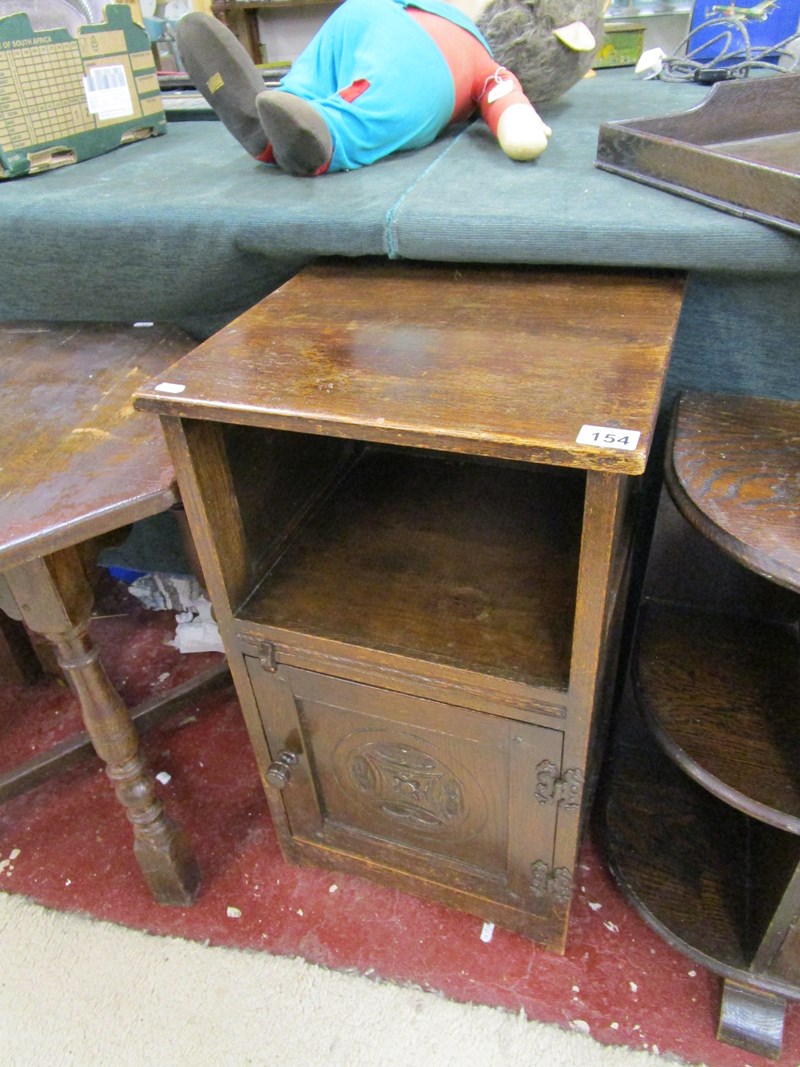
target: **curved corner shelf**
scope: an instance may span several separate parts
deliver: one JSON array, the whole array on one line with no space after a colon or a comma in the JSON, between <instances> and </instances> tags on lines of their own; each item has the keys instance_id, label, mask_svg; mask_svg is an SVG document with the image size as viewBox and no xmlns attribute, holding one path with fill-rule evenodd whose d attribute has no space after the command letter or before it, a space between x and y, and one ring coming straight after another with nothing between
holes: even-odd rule
<instances>
[{"instance_id":1,"label":"curved corner shelf","mask_svg":"<svg viewBox=\"0 0 800 1067\"><path fill-rule=\"evenodd\" d=\"M797 707L800 690L800 644L796 630L782 624L691 609L651 601L643 608L632 672L637 701L652 730L669 756L691 777L719 799L750 816L795 834L800 834L800 732L797 725Z\"/></svg>"},{"instance_id":2,"label":"curved corner shelf","mask_svg":"<svg viewBox=\"0 0 800 1067\"><path fill-rule=\"evenodd\" d=\"M798 997L800 992L784 979L753 970L764 919L752 906L752 891L760 876L758 858L775 837L783 837L791 855L800 860L800 840L762 826L753 827L752 821L687 778L652 741L623 747L615 753L613 786L605 812L608 860L618 884L643 919L675 949L726 979L752 984L756 979L765 990L786 997Z\"/></svg>"},{"instance_id":3,"label":"curved corner shelf","mask_svg":"<svg viewBox=\"0 0 800 1067\"><path fill-rule=\"evenodd\" d=\"M800 727L797 714L800 687L800 559L800 403L759 398L692 393L681 396L673 419L664 477L675 508L719 554L710 551L706 568L694 568L689 584L680 573L680 539L669 498L663 497L651 563L654 581L640 611L630 673L630 692L647 728L633 744L620 734L606 813L609 862L624 892L649 924L673 946L724 978L718 1037L729 1043L771 1058L780 1054L786 1000L800 998ZM786 599L721 595L726 557L735 561L738 574L753 572L766 579L765 590L789 589ZM672 561L666 584L655 559Z\"/></svg>"},{"instance_id":4,"label":"curved corner shelf","mask_svg":"<svg viewBox=\"0 0 800 1067\"><path fill-rule=\"evenodd\" d=\"M747 568L794 591L800 591L800 402L687 392L678 401L665 471L666 483L674 501L683 515L700 533Z\"/></svg>"}]
</instances>

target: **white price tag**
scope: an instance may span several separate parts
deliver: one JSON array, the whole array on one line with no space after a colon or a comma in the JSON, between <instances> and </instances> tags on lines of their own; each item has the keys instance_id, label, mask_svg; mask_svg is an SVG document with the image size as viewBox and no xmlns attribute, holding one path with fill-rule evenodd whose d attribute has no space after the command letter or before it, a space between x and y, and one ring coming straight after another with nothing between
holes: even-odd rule
<instances>
[{"instance_id":1,"label":"white price tag","mask_svg":"<svg viewBox=\"0 0 800 1067\"><path fill-rule=\"evenodd\" d=\"M496 82L493 88L488 92L487 102L491 104L512 92L514 87L513 82L509 79L504 79Z\"/></svg>"},{"instance_id":2,"label":"white price tag","mask_svg":"<svg viewBox=\"0 0 800 1067\"><path fill-rule=\"evenodd\" d=\"M601 448L627 450L633 450L637 447L641 434L640 432L612 427L608 427L585 424L581 428L575 443Z\"/></svg>"}]
</instances>

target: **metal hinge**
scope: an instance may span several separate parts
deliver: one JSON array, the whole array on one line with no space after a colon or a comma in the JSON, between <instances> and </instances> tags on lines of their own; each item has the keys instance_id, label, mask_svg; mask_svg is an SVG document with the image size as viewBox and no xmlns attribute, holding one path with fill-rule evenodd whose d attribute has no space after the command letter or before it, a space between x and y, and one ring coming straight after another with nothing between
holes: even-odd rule
<instances>
[{"instance_id":1,"label":"metal hinge","mask_svg":"<svg viewBox=\"0 0 800 1067\"><path fill-rule=\"evenodd\" d=\"M536 766L536 785L535 794L537 801L541 804L547 804L554 803L561 806L565 812L577 812L580 808L584 779L583 773L578 769L567 769L559 776L557 767L549 760L544 760Z\"/></svg>"},{"instance_id":2,"label":"metal hinge","mask_svg":"<svg viewBox=\"0 0 800 1067\"><path fill-rule=\"evenodd\" d=\"M268 642L260 642L258 649L259 662L263 670L273 673L277 671L277 665L276 654L274 645Z\"/></svg>"},{"instance_id":3,"label":"metal hinge","mask_svg":"<svg viewBox=\"0 0 800 1067\"><path fill-rule=\"evenodd\" d=\"M569 903L572 893L572 874L567 868L552 868L545 861L541 860L531 864L531 876L530 887L533 894L540 898L550 897L555 904L564 906Z\"/></svg>"}]
</instances>

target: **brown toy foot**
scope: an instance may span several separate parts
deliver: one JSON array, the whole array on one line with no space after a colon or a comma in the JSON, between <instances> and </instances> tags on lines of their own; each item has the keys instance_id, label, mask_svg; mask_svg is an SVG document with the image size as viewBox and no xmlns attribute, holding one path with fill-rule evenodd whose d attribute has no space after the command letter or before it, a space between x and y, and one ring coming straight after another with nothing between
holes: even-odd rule
<instances>
[{"instance_id":1,"label":"brown toy foot","mask_svg":"<svg viewBox=\"0 0 800 1067\"><path fill-rule=\"evenodd\" d=\"M330 160L333 149L332 140L328 127L317 110L304 100L289 93L278 90L262 91L256 99L256 106L263 130L272 148L275 161L279 167L288 173L297 176L310 176L320 171Z\"/></svg>"},{"instance_id":2,"label":"brown toy foot","mask_svg":"<svg viewBox=\"0 0 800 1067\"><path fill-rule=\"evenodd\" d=\"M201 12L190 12L178 21L176 28L176 39L179 53L189 78L229 131L251 155L258 157L266 148L266 139L256 109L256 96L264 90L263 78L247 52L232 32L214 17Z\"/></svg>"}]
</instances>

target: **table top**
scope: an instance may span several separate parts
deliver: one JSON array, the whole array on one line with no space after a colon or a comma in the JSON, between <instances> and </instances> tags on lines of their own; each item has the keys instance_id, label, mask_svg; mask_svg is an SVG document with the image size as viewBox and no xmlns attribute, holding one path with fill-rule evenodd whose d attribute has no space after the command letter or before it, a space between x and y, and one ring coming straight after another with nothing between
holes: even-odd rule
<instances>
[{"instance_id":1,"label":"table top","mask_svg":"<svg viewBox=\"0 0 800 1067\"><path fill-rule=\"evenodd\" d=\"M671 273L486 267L477 265L450 267L418 263L333 259L308 268L192 352L163 377L139 389L136 407L164 414L509 459L632 474L643 472L682 299L683 276Z\"/></svg>"},{"instance_id":2,"label":"table top","mask_svg":"<svg viewBox=\"0 0 800 1067\"><path fill-rule=\"evenodd\" d=\"M4 426L0 451L0 566L3 570L167 509L176 499L173 471L158 419L135 411L130 396L140 383L163 370L193 346L190 338L176 327L64 323L0 322L0 423Z\"/></svg>"}]
</instances>

